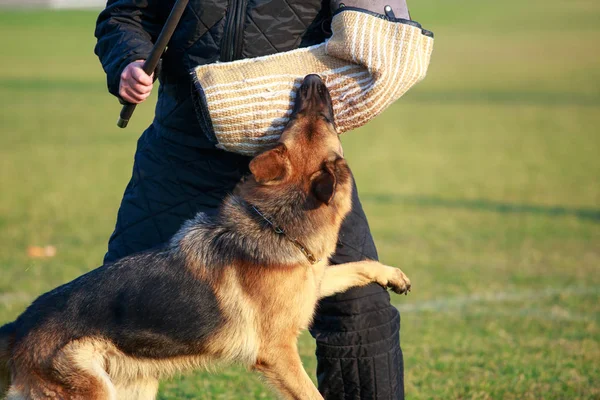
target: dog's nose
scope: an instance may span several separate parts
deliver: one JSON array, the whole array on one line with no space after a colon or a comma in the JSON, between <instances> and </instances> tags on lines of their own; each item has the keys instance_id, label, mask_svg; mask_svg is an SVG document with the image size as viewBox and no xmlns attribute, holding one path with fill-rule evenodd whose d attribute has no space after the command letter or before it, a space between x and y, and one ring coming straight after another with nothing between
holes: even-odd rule
<instances>
[{"instance_id":1,"label":"dog's nose","mask_svg":"<svg viewBox=\"0 0 600 400\"><path fill-rule=\"evenodd\" d=\"M294 109L294 114L302 112L305 113L320 113L325 114L333 120L333 113L331 97L327 88L321 77L315 74L310 74L305 77L297 93Z\"/></svg>"},{"instance_id":2,"label":"dog's nose","mask_svg":"<svg viewBox=\"0 0 600 400\"><path fill-rule=\"evenodd\" d=\"M316 74L309 74L304 78L302 86L307 86L324 85L324 83L320 76Z\"/></svg>"},{"instance_id":3,"label":"dog's nose","mask_svg":"<svg viewBox=\"0 0 600 400\"><path fill-rule=\"evenodd\" d=\"M327 89L325 84L320 76L315 74L310 74L305 77L301 85L300 90L301 95L304 99L312 97L323 97L324 93Z\"/></svg>"}]
</instances>

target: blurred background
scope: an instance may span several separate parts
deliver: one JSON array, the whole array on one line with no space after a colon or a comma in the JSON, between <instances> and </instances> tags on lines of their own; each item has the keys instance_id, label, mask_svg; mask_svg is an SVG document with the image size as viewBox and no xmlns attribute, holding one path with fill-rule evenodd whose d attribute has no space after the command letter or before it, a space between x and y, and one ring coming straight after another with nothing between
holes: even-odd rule
<instances>
[{"instance_id":1,"label":"blurred background","mask_svg":"<svg viewBox=\"0 0 600 400\"><path fill-rule=\"evenodd\" d=\"M383 263L401 267L414 282L411 295L391 297L402 314L401 338L405 360L407 399L600 399L600 3L596 0L504 0L409 0L412 17L434 32L436 40L428 77L373 122L343 136L344 151L354 171ZM126 131L115 127L121 105L107 93L103 71L93 52L95 19L102 5L100 1L32 0L0 0L0 199L0 324L13 319L38 295L101 264L123 192L130 176L136 140L152 119L155 97L139 107ZM160 399L251 399L274 398L255 376L238 368L228 368L214 376L200 372L161 383ZM306 368L314 379L314 343L306 333L299 344ZM73 5L87 9L70 10Z\"/></svg>"}]
</instances>

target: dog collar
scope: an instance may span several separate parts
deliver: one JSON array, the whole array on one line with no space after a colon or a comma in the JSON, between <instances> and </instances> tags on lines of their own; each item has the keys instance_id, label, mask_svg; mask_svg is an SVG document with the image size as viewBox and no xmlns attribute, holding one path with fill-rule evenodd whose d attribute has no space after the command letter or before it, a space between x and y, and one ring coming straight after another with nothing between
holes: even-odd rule
<instances>
[{"instance_id":1,"label":"dog collar","mask_svg":"<svg viewBox=\"0 0 600 400\"><path fill-rule=\"evenodd\" d=\"M285 232L285 230L274 223L254 205L250 204L251 208L261 217L269 224L275 233L281 235L297 247L312 265L322 260L316 258L307 248L304 244L297 239L290 236Z\"/></svg>"}]
</instances>

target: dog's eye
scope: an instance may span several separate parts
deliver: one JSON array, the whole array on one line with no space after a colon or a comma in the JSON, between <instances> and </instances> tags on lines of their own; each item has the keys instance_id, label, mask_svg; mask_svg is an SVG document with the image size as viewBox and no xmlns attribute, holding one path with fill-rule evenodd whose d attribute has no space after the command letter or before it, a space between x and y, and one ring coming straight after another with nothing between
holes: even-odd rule
<instances>
[{"instance_id":1,"label":"dog's eye","mask_svg":"<svg viewBox=\"0 0 600 400\"><path fill-rule=\"evenodd\" d=\"M328 123L332 123L331 119L326 114L322 113L320 114L320 118L324 120Z\"/></svg>"}]
</instances>

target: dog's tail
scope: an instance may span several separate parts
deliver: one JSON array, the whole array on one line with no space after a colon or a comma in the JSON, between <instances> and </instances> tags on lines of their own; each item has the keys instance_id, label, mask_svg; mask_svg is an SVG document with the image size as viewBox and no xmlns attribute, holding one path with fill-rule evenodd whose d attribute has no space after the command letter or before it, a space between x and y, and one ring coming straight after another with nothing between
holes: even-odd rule
<instances>
[{"instance_id":1,"label":"dog's tail","mask_svg":"<svg viewBox=\"0 0 600 400\"><path fill-rule=\"evenodd\" d=\"M14 340L15 332L15 323L11 322L0 327L0 399L5 397L10 385L10 374L9 361L11 357L12 349L12 344Z\"/></svg>"}]
</instances>

